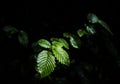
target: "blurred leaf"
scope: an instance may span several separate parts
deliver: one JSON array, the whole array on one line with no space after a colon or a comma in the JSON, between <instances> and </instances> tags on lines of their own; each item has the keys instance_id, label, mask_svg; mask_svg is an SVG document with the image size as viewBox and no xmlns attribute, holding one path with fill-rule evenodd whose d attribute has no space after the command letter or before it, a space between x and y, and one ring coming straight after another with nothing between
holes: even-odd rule
<instances>
[{"instance_id":1,"label":"blurred leaf","mask_svg":"<svg viewBox=\"0 0 120 84\"><path fill-rule=\"evenodd\" d=\"M50 40L53 41L59 41L59 39L57 38L52 37Z\"/></svg>"},{"instance_id":2,"label":"blurred leaf","mask_svg":"<svg viewBox=\"0 0 120 84\"><path fill-rule=\"evenodd\" d=\"M91 23L98 23L99 19L95 14L91 13L89 13L87 17L88 21Z\"/></svg>"},{"instance_id":3,"label":"blurred leaf","mask_svg":"<svg viewBox=\"0 0 120 84\"><path fill-rule=\"evenodd\" d=\"M70 38L70 42L73 47L76 48L80 48L81 44L81 43L80 39L75 36L71 36Z\"/></svg>"},{"instance_id":4,"label":"blurred leaf","mask_svg":"<svg viewBox=\"0 0 120 84\"><path fill-rule=\"evenodd\" d=\"M41 51L38 55L37 60L37 71L40 73L41 77L42 78L43 78L49 75L53 72L55 67L56 67L55 62L55 58L52 54L52 53L46 50Z\"/></svg>"},{"instance_id":5,"label":"blurred leaf","mask_svg":"<svg viewBox=\"0 0 120 84\"><path fill-rule=\"evenodd\" d=\"M37 41L39 42L38 43L41 47L46 48L50 48L51 46L50 42L45 39L41 39Z\"/></svg>"},{"instance_id":6,"label":"blurred leaf","mask_svg":"<svg viewBox=\"0 0 120 84\"><path fill-rule=\"evenodd\" d=\"M32 45L32 49L33 47L34 52L40 52L42 49L38 44L37 42L33 42Z\"/></svg>"},{"instance_id":7,"label":"blurred leaf","mask_svg":"<svg viewBox=\"0 0 120 84\"><path fill-rule=\"evenodd\" d=\"M62 48L63 46L64 45L59 42L53 42L52 49L53 53L58 61L62 64L67 65L71 64L70 63L70 61L68 53Z\"/></svg>"},{"instance_id":8,"label":"blurred leaf","mask_svg":"<svg viewBox=\"0 0 120 84\"><path fill-rule=\"evenodd\" d=\"M70 38L71 36L71 34L66 32L62 34L64 35L63 36L67 38Z\"/></svg>"},{"instance_id":9,"label":"blurred leaf","mask_svg":"<svg viewBox=\"0 0 120 84\"><path fill-rule=\"evenodd\" d=\"M3 31L7 32L8 33L13 34L19 31L16 29L16 28L9 25L7 27L6 25L3 29Z\"/></svg>"},{"instance_id":10,"label":"blurred leaf","mask_svg":"<svg viewBox=\"0 0 120 84\"><path fill-rule=\"evenodd\" d=\"M26 32L21 30L18 35L18 39L21 45L22 43L23 46L27 46L28 44L28 40L29 42L28 37L28 36Z\"/></svg>"},{"instance_id":11,"label":"blurred leaf","mask_svg":"<svg viewBox=\"0 0 120 84\"><path fill-rule=\"evenodd\" d=\"M70 38L70 44L75 48L79 48L81 46L81 42L80 38L79 38L73 34L69 33L63 33L63 36L67 38Z\"/></svg>"},{"instance_id":12,"label":"blurred leaf","mask_svg":"<svg viewBox=\"0 0 120 84\"><path fill-rule=\"evenodd\" d=\"M61 38L59 40L62 44L63 42L63 46L67 49L69 49L69 45L67 41L65 39Z\"/></svg>"},{"instance_id":13,"label":"blurred leaf","mask_svg":"<svg viewBox=\"0 0 120 84\"><path fill-rule=\"evenodd\" d=\"M6 33L7 34L9 38L11 38L13 34L17 33L18 31L16 28L9 25L7 27L6 25L3 29L4 33L5 31Z\"/></svg>"},{"instance_id":14,"label":"blurred leaf","mask_svg":"<svg viewBox=\"0 0 120 84\"><path fill-rule=\"evenodd\" d=\"M92 25L87 25L86 28L87 32L91 34L95 34L96 32Z\"/></svg>"},{"instance_id":15,"label":"blurred leaf","mask_svg":"<svg viewBox=\"0 0 120 84\"><path fill-rule=\"evenodd\" d=\"M102 25L109 33L113 35L113 34L110 29L110 27L106 24L108 23L106 23L102 20L99 19L95 14L91 13L89 13L87 17L88 21L91 23L98 23Z\"/></svg>"},{"instance_id":16,"label":"blurred leaf","mask_svg":"<svg viewBox=\"0 0 120 84\"><path fill-rule=\"evenodd\" d=\"M79 37L81 37L87 34L87 32L85 30L81 29L80 29L76 31L78 32L77 33Z\"/></svg>"},{"instance_id":17,"label":"blurred leaf","mask_svg":"<svg viewBox=\"0 0 120 84\"><path fill-rule=\"evenodd\" d=\"M113 34L110 29L110 28L107 23L101 20L99 20L99 24L101 24L112 36Z\"/></svg>"}]
</instances>

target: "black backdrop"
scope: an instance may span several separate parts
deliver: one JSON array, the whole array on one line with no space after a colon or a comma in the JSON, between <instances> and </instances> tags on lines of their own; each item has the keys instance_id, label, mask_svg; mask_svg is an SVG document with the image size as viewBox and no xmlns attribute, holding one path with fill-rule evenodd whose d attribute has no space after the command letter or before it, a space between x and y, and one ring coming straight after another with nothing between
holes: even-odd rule
<instances>
[{"instance_id":1,"label":"black backdrop","mask_svg":"<svg viewBox=\"0 0 120 84\"><path fill-rule=\"evenodd\" d=\"M115 26L118 22L116 22L120 19L118 19L119 15L119 6L118 2L114 1L104 0L106 1L98 1L94 0L90 1L86 0L76 1L48 1L44 0L46 1L28 1L30 2L24 1L18 1L10 2L12 1L1 2L0 4L1 8L0 6L1 11L0 15L1 19L1 22L4 22L4 24L12 24L17 26L28 27L28 28L31 27L37 26L36 30L37 29L39 29L41 25L39 24L47 24L49 23L54 24L55 22L59 25L66 25L72 23L71 25L76 24L80 24L81 21L84 20L85 16L90 12L92 12L98 15L99 16L108 23ZM50 30L55 30L51 28ZM48 25L43 25L46 26ZM53 24L52 26L54 26ZM62 29L61 27L60 29ZM46 32L46 29L45 30Z\"/></svg>"}]
</instances>

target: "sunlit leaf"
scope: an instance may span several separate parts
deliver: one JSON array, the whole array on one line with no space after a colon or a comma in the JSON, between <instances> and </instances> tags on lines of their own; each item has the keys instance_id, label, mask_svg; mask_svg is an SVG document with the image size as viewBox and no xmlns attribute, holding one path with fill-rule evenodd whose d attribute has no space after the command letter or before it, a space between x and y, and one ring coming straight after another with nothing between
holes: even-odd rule
<instances>
[{"instance_id":1,"label":"sunlit leaf","mask_svg":"<svg viewBox=\"0 0 120 84\"><path fill-rule=\"evenodd\" d=\"M107 23L102 20L99 20L99 24L101 24L109 33L113 35L113 34L110 29L110 28Z\"/></svg>"},{"instance_id":2,"label":"sunlit leaf","mask_svg":"<svg viewBox=\"0 0 120 84\"><path fill-rule=\"evenodd\" d=\"M57 47L63 47L63 43L62 43L58 41L52 41L52 45L56 46Z\"/></svg>"},{"instance_id":3,"label":"sunlit leaf","mask_svg":"<svg viewBox=\"0 0 120 84\"><path fill-rule=\"evenodd\" d=\"M50 48L51 46L50 42L45 39L41 39L37 41L39 42L38 43L41 47L46 48Z\"/></svg>"},{"instance_id":4,"label":"sunlit leaf","mask_svg":"<svg viewBox=\"0 0 120 84\"><path fill-rule=\"evenodd\" d=\"M77 33L79 37L81 37L87 34L87 32L85 30L81 29L80 29L76 31L78 32Z\"/></svg>"},{"instance_id":5,"label":"sunlit leaf","mask_svg":"<svg viewBox=\"0 0 120 84\"><path fill-rule=\"evenodd\" d=\"M63 46L67 49L69 49L69 45L67 41L65 39L61 38L59 40L62 44L63 42Z\"/></svg>"},{"instance_id":6,"label":"sunlit leaf","mask_svg":"<svg viewBox=\"0 0 120 84\"><path fill-rule=\"evenodd\" d=\"M69 55L68 54L62 47L56 46L53 45L52 48L53 53L58 61L62 64L67 65L71 64L70 63ZM56 44L55 43L55 45L56 45Z\"/></svg>"},{"instance_id":7,"label":"sunlit leaf","mask_svg":"<svg viewBox=\"0 0 120 84\"><path fill-rule=\"evenodd\" d=\"M68 53L62 48L62 44L59 42L54 42L52 48L53 54L54 54L56 58L61 64L68 65L70 64L70 61Z\"/></svg>"},{"instance_id":8,"label":"sunlit leaf","mask_svg":"<svg viewBox=\"0 0 120 84\"><path fill-rule=\"evenodd\" d=\"M29 42L28 37L28 36L26 32L21 30L18 35L18 39L21 45L22 43L23 46L27 46L28 44L28 40Z\"/></svg>"},{"instance_id":9,"label":"sunlit leaf","mask_svg":"<svg viewBox=\"0 0 120 84\"><path fill-rule=\"evenodd\" d=\"M61 38L51 38L51 41L54 41L61 42L66 49L69 49L69 45L67 41L65 39Z\"/></svg>"},{"instance_id":10,"label":"sunlit leaf","mask_svg":"<svg viewBox=\"0 0 120 84\"><path fill-rule=\"evenodd\" d=\"M41 77L42 78L43 78L49 75L53 72L55 67L56 67L55 62L55 58L52 54L52 53L46 50L41 51L38 55L37 60L37 67L36 68L39 73L40 73Z\"/></svg>"},{"instance_id":11,"label":"sunlit leaf","mask_svg":"<svg viewBox=\"0 0 120 84\"><path fill-rule=\"evenodd\" d=\"M95 14L91 13L89 13L87 17L88 21L91 23L98 23L99 19Z\"/></svg>"}]
</instances>

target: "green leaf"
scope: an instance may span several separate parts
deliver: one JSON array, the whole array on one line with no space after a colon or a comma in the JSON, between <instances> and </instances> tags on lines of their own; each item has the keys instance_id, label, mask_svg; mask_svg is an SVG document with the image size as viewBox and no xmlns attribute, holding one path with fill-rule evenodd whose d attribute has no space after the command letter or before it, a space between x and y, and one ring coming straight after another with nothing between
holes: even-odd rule
<instances>
[{"instance_id":1,"label":"green leaf","mask_svg":"<svg viewBox=\"0 0 120 84\"><path fill-rule=\"evenodd\" d=\"M113 34L110 29L110 28L107 23L102 20L101 21L100 19L98 23L102 25L109 33L113 35Z\"/></svg>"},{"instance_id":2,"label":"green leaf","mask_svg":"<svg viewBox=\"0 0 120 84\"><path fill-rule=\"evenodd\" d=\"M69 49L69 45L67 41L65 39L61 38L59 40L62 44L63 42L63 46L67 49Z\"/></svg>"},{"instance_id":3,"label":"green leaf","mask_svg":"<svg viewBox=\"0 0 120 84\"><path fill-rule=\"evenodd\" d=\"M63 47L63 43L62 43L58 41L52 41L52 46L61 47Z\"/></svg>"},{"instance_id":4,"label":"green leaf","mask_svg":"<svg viewBox=\"0 0 120 84\"><path fill-rule=\"evenodd\" d=\"M17 30L16 28L9 25L7 27L6 25L3 29L4 33L5 31L7 35L10 39L12 36L12 35L18 32L18 28Z\"/></svg>"},{"instance_id":5,"label":"green leaf","mask_svg":"<svg viewBox=\"0 0 120 84\"><path fill-rule=\"evenodd\" d=\"M87 34L87 32L85 30L81 29L80 29L76 31L78 32L77 33L79 37L81 37Z\"/></svg>"},{"instance_id":6,"label":"green leaf","mask_svg":"<svg viewBox=\"0 0 120 84\"><path fill-rule=\"evenodd\" d=\"M51 38L51 41L54 41L61 42L66 49L69 49L69 45L67 41L65 39L61 38Z\"/></svg>"},{"instance_id":7,"label":"green leaf","mask_svg":"<svg viewBox=\"0 0 120 84\"><path fill-rule=\"evenodd\" d=\"M52 49L53 53L58 61L62 64L67 65L71 64L70 63L69 55L68 54L62 47L61 43L59 42L53 42Z\"/></svg>"},{"instance_id":8,"label":"green leaf","mask_svg":"<svg viewBox=\"0 0 120 84\"><path fill-rule=\"evenodd\" d=\"M39 74L40 72L41 78L43 78L50 75L54 70L55 66L56 68L55 62L55 58L52 54L52 53L46 50L41 51L38 55L37 60L37 66L36 68L38 72Z\"/></svg>"},{"instance_id":9,"label":"green leaf","mask_svg":"<svg viewBox=\"0 0 120 84\"><path fill-rule=\"evenodd\" d=\"M28 44L28 40L29 42L27 33L21 30L18 35L18 39L21 45L22 43L23 46L27 46Z\"/></svg>"},{"instance_id":10,"label":"green leaf","mask_svg":"<svg viewBox=\"0 0 120 84\"><path fill-rule=\"evenodd\" d=\"M19 31L16 29L16 28L9 25L7 27L6 25L3 29L3 31L7 32L8 33L13 34Z\"/></svg>"},{"instance_id":11,"label":"green leaf","mask_svg":"<svg viewBox=\"0 0 120 84\"><path fill-rule=\"evenodd\" d=\"M106 23L102 20L99 19L95 14L91 13L89 13L87 17L88 21L91 23L98 23L102 25L112 36L113 34L110 29L110 28L107 23Z\"/></svg>"},{"instance_id":12,"label":"green leaf","mask_svg":"<svg viewBox=\"0 0 120 84\"><path fill-rule=\"evenodd\" d=\"M71 34L66 32L62 34L64 35L63 36L67 38L70 38L71 36Z\"/></svg>"},{"instance_id":13,"label":"green leaf","mask_svg":"<svg viewBox=\"0 0 120 84\"><path fill-rule=\"evenodd\" d=\"M95 34L96 32L92 25L88 25L87 24L86 29L89 34Z\"/></svg>"},{"instance_id":14,"label":"green leaf","mask_svg":"<svg viewBox=\"0 0 120 84\"><path fill-rule=\"evenodd\" d=\"M38 44L37 42L33 42L32 45L33 46L31 46L35 53L37 53L41 51L42 49Z\"/></svg>"},{"instance_id":15,"label":"green leaf","mask_svg":"<svg viewBox=\"0 0 120 84\"><path fill-rule=\"evenodd\" d=\"M46 48L50 48L51 46L50 42L44 39L40 39L39 41L38 39L38 43L41 47Z\"/></svg>"},{"instance_id":16,"label":"green leaf","mask_svg":"<svg viewBox=\"0 0 120 84\"><path fill-rule=\"evenodd\" d=\"M98 23L99 19L95 14L91 13L89 13L87 17L88 21L91 23Z\"/></svg>"},{"instance_id":17,"label":"green leaf","mask_svg":"<svg viewBox=\"0 0 120 84\"><path fill-rule=\"evenodd\" d=\"M52 37L50 40L53 41L59 41L59 39L57 38Z\"/></svg>"},{"instance_id":18,"label":"green leaf","mask_svg":"<svg viewBox=\"0 0 120 84\"><path fill-rule=\"evenodd\" d=\"M81 44L81 42L79 38L75 36L71 36L70 38L70 42L73 47L76 48L80 48Z\"/></svg>"},{"instance_id":19,"label":"green leaf","mask_svg":"<svg viewBox=\"0 0 120 84\"><path fill-rule=\"evenodd\" d=\"M63 36L67 38L70 38L70 44L75 48L79 48L81 45L81 40L76 36L70 33L63 33Z\"/></svg>"}]
</instances>

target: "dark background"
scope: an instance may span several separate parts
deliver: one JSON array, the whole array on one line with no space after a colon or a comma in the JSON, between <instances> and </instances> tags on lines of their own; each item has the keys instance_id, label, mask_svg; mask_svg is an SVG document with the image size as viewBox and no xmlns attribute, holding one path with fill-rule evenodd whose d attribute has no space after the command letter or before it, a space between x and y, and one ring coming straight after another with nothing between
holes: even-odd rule
<instances>
[{"instance_id":1,"label":"dark background","mask_svg":"<svg viewBox=\"0 0 120 84\"><path fill-rule=\"evenodd\" d=\"M90 0L68 1L62 1L64 0L56 1L49 1L46 0L42 1L16 1L12 2L12 1L1 2L0 5L0 26L1 30L4 26L9 25L11 25L19 29L21 29L25 31L29 34L31 44L33 42L34 42L43 37L47 38L52 37L58 37L62 35L62 33L67 31L69 32L76 31L78 26L83 25L86 20L86 17L88 13L94 13L103 20L108 23L108 24L111 28L111 31L115 34L112 38L113 45L115 46L115 52L119 53L119 46L120 48L119 41L120 43L119 34L119 2L117 1L106 0L102 1L94 0ZM114 61L112 57L111 56L107 63L106 61L107 57L100 58L100 60L100 61L104 61L100 64L100 66L98 62L98 66L102 67L102 71L97 71L104 75L103 78L99 81L93 74L97 73L95 71L88 73L90 77L89 76L86 80L80 76L80 77L76 74L80 74L81 69L79 61L74 65L73 65L69 68L64 70L62 69L54 74L53 75L53 80L48 79L42 80L38 80L34 78L35 71L34 70L34 65L32 65L32 61L30 57L29 57L32 53L32 49L27 49L21 48L21 47L15 39L9 40L10 39L5 39L1 40L1 41L1 49L2 51L0 56L1 58L1 62L0 71L2 83L0 84L11 83L30 83L37 84L37 82L42 83L46 83L61 84L76 83L78 80L78 83L87 84L108 84L113 81L115 81L113 82L119 81L119 69L113 66L118 66L112 63L112 61ZM82 63L83 61L83 66L85 65L84 60L88 65L89 63L88 59L84 59L84 56L87 57L88 54L83 53L83 52L87 51L86 50L80 53L85 54L82 58L80 56ZM95 62L91 63L90 61L90 65L95 65L96 61L95 60L98 60L99 58L92 57L90 58L91 62L94 59ZM22 73L21 67L25 68ZM77 52L71 51L73 55ZM110 55L109 53L105 54L102 55ZM4 35L1 31L0 35ZM101 49L106 50L102 46ZM60 83L57 82L60 81L64 81ZM83 82L83 80L85 81L87 82ZM58 75L58 78L54 78L57 77ZM5 38L4 36L2 37ZM76 67L71 67L74 66ZM84 69L83 72L85 71ZM72 75L67 75L70 74Z\"/></svg>"},{"instance_id":2,"label":"dark background","mask_svg":"<svg viewBox=\"0 0 120 84\"><path fill-rule=\"evenodd\" d=\"M58 28L58 27L54 29L55 28L48 28L48 24L51 27L59 26L68 25L72 26L76 24L80 24L86 17L86 15L90 12L92 12L96 14L104 20L108 22L107 23L113 26L114 24L114 26L118 25L118 22L116 21L120 20L118 18L119 6L118 2L114 1L104 0L106 1L99 1L91 0L93 1L83 0L79 1L81 2L75 1L68 1L70 2L64 1L57 1L51 2L53 1L45 1L47 0L38 2L32 1L28 1L30 2L24 1L18 1L10 2L12 1L3 2L0 4L1 14L0 12L1 18L1 22L4 22L4 24L10 24L21 27L27 27L29 31L33 27L37 29L43 28L40 26L47 26L45 27L52 31L58 29ZM62 27L59 28L64 31L66 29ZM44 27L44 31L48 31L45 29ZM67 27L66 30L68 30ZM112 28L113 30L113 27Z\"/></svg>"}]
</instances>

